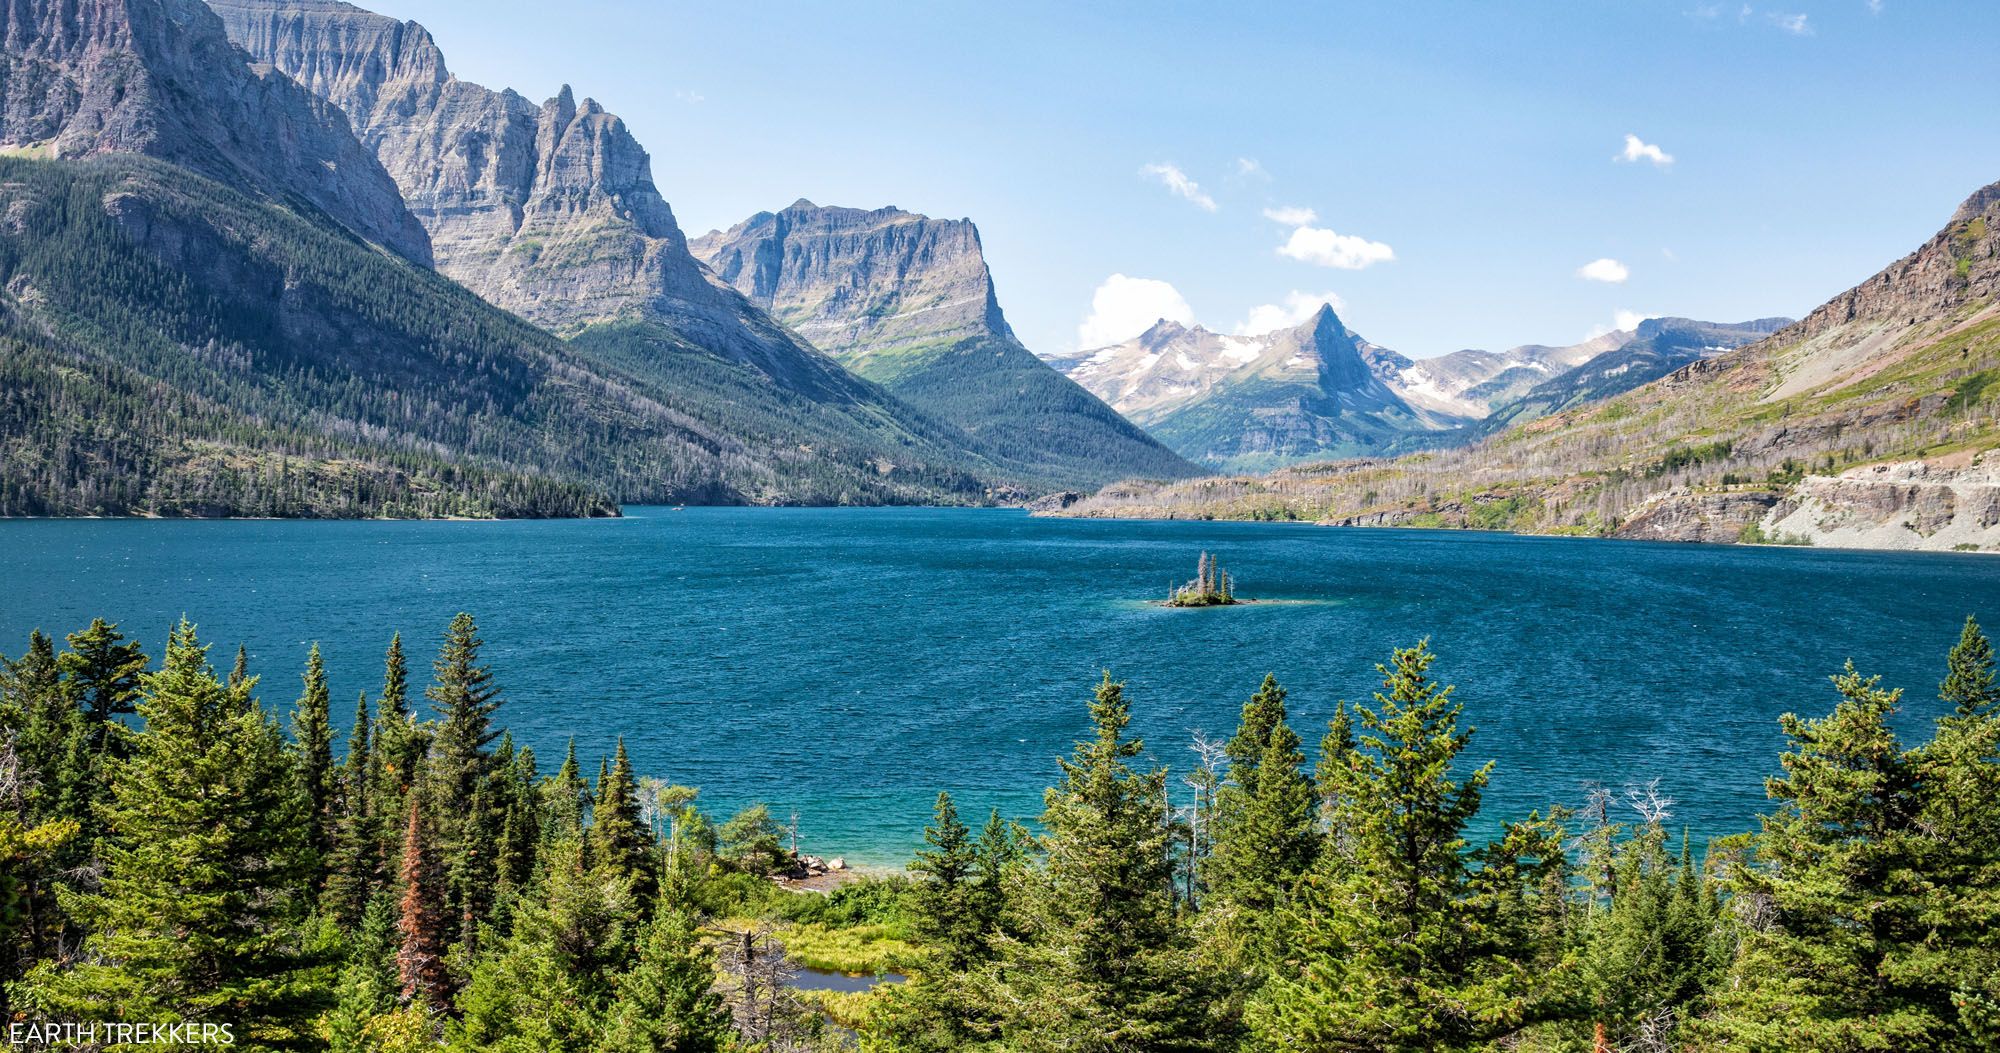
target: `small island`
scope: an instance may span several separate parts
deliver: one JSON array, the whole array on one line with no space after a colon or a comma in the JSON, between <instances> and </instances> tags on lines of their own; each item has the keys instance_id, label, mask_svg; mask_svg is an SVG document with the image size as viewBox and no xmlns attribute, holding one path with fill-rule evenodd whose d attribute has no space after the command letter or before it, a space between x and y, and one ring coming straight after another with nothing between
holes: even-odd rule
<instances>
[{"instance_id":1,"label":"small island","mask_svg":"<svg viewBox=\"0 0 2000 1053\"><path fill-rule=\"evenodd\" d=\"M1233 595L1233 579L1215 557L1204 551L1199 556L1197 578L1170 589L1165 605L1169 607L1207 607L1244 603Z\"/></svg>"}]
</instances>

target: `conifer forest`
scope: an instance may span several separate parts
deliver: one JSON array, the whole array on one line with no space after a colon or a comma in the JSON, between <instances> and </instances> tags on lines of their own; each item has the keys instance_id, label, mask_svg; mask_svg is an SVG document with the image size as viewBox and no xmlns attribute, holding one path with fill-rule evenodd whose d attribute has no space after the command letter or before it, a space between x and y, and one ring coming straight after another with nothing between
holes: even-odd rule
<instances>
[{"instance_id":1,"label":"conifer forest","mask_svg":"<svg viewBox=\"0 0 2000 1053\"><path fill-rule=\"evenodd\" d=\"M769 808L708 816L697 791L635 770L629 756L540 758L507 735L503 671L489 667L473 617L458 615L429 664L400 635L386 642L380 682L357 693L344 737L318 647L297 670L255 670L184 621L153 648L99 619L60 640L35 632L0 678L0 1005L17 1049L67 1048L61 1029L119 1020L228 1024L228 1046L259 1050L643 1051L1894 1050L2000 1049L2000 690L1991 643L1974 620L1938 649L1942 718L1914 740L1893 730L1903 691L1851 666L1833 673L1818 711L1789 715L1759 828L1695 845L1657 782L1602 788L1531 814L1480 817L1490 771L1446 675L1450 649L1421 640L1384 657L1374 697L1341 705L1324 728L1294 727L1285 687L1267 675L1249 696L1233 734L1174 771L1127 731L1135 703L1111 674L1077 691L1089 728L1052 773L1039 816L962 815L946 791L910 864L817 894L780 885L801 863ZM795 984L800 968L881 977L843 992Z\"/></svg>"}]
</instances>

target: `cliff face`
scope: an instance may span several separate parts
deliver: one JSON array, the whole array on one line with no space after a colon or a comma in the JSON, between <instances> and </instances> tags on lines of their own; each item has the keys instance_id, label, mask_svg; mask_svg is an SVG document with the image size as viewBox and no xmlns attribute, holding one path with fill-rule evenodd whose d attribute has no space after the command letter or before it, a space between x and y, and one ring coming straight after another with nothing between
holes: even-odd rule
<instances>
[{"instance_id":1,"label":"cliff face","mask_svg":"<svg viewBox=\"0 0 2000 1053\"><path fill-rule=\"evenodd\" d=\"M871 210L818 206L803 199L776 213L762 212L728 230L709 233L692 241L692 250L725 282L861 376L881 383L907 402L967 430L1026 471L1093 486L1127 476L1182 477L1196 469L1022 346L1002 315L976 227L968 220L938 220L893 208Z\"/></svg>"},{"instance_id":2,"label":"cliff face","mask_svg":"<svg viewBox=\"0 0 2000 1053\"><path fill-rule=\"evenodd\" d=\"M267 67L253 66L251 58L229 42L220 18L196 0L14 0L0 9L0 150L64 159L105 152L137 153L167 160L292 206L319 210L352 232L420 263L431 259L425 231L405 209L396 185L369 151L357 141L339 110Z\"/></svg>"},{"instance_id":3,"label":"cliff face","mask_svg":"<svg viewBox=\"0 0 2000 1053\"><path fill-rule=\"evenodd\" d=\"M669 206L652 182L648 157L621 120L588 98L578 102L568 87L540 106L511 91L498 92L453 78L438 47L425 29L330 0L215 0L212 6L239 44L340 108L398 185L410 211L430 233L438 269L492 302L564 335L611 320L658 321L692 344L758 369L787 386L821 396L860 397L832 366L699 266Z\"/></svg>"},{"instance_id":4,"label":"cliff face","mask_svg":"<svg viewBox=\"0 0 2000 1053\"><path fill-rule=\"evenodd\" d=\"M725 232L715 231L693 240L691 250L721 278L813 343L866 374L871 361L902 349L976 338L1015 339L999 307L976 227L968 220L933 219L892 208L873 210L817 206L803 199L776 213L760 213Z\"/></svg>"}]
</instances>

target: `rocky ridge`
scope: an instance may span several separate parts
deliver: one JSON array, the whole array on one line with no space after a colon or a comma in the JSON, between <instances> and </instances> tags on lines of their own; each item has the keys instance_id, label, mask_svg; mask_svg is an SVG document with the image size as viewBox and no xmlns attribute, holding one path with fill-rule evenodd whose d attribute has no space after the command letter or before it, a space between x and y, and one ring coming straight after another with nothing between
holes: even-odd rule
<instances>
[{"instance_id":1,"label":"rocky ridge","mask_svg":"<svg viewBox=\"0 0 2000 1053\"><path fill-rule=\"evenodd\" d=\"M220 19L198 0L81 0L75 3L12 3L0 8L0 151L66 160L110 151L140 154L172 162L291 207L320 212L355 234L418 262L430 262L431 251L425 231L404 207L398 188L370 151L357 141L340 111L231 44Z\"/></svg>"},{"instance_id":2,"label":"rocky ridge","mask_svg":"<svg viewBox=\"0 0 2000 1053\"><path fill-rule=\"evenodd\" d=\"M510 90L496 91L453 77L437 44L424 28L332 0L216 0L211 4L236 42L342 110L401 190L410 211L429 233L438 269L493 303L563 335L610 320L658 321L683 341L760 370L786 387L820 396L861 397L830 364L714 277L693 258L671 209L652 181L649 157L620 119L567 87L539 105Z\"/></svg>"}]
</instances>

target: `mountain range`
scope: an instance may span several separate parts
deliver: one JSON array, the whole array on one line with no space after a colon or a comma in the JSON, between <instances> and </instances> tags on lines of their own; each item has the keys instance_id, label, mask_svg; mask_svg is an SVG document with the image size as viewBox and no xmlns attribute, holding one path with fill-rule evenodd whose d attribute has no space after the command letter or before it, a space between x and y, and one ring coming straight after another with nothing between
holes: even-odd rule
<instances>
[{"instance_id":1,"label":"mountain range","mask_svg":"<svg viewBox=\"0 0 2000 1053\"><path fill-rule=\"evenodd\" d=\"M1918 249L1789 325L1766 320L1721 329L1672 319L1636 335L1629 371L1645 372L1678 356L1687 360L1666 375L1604 398L1573 403L1552 395L1548 414L1513 423L1467 447L1402 458L1347 461L1188 484L1113 486L1066 511L1080 515L1306 519L1345 525L1459 526L1671 540L1841 545L1854 547L2000 550L2000 467L1992 452L2000 443L2000 182L1975 191ZM1612 365L1583 375L1615 388L1626 382ZM1722 341L1775 327L1776 331L1734 349Z\"/></svg>"},{"instance_id":2,"label":"mountain range","mask_svg":"<svg viewBox=\"0 0 2000 1053\"><path fill-rule=\"evenodd\" d=\"M8 223L0 229L0 329L10 384L0 418L0 514L317 515L555 515L612 513L625 501L800 503L995 502L1132 475L1184 476L1193 469L1067 382L1015 389L1016 412L1042 430L994 428L985 436L910 404L815 348L696 261L649 172L648 157L619 119L567 89L540 105L456 79L425 29L343 4L172 0L29 1L0 10L0 150L6 151Z\"/></svg>"},{"instance_id":3,"label":"mountain range","mask_svg":"<svg viewBox=\"0 0 2000 1053\"><path fill-rule=\"evenodd\" d=\"M1224 470L1255 470L1304 461L1369 456L1464 443L1552 411L1627 390L1704 356L1757 340L1788 320L1772 319L1733 325L1670 318L1645 320L1635 330L1613 331L1567 346L1526 345L1499 352L1469 349L1417 361L1349 332L1328 303L1298 326L1259 334L1226 335L1164 319L1125 343L1055 355L1052 364L1188 458Z\"/></svg>"},{"instance_id":4,"label":"mountain range","mask_svg":"<svg viewBox=\"0 0 2000 1053\"><path fill-rule=\"evenodd\" d=\"M438 268L494 304L571 337L608 323L657 327L659 352L628 357L635 369L656 358L674 381L671 346L691 345L762 371L778 386L821 402L871 398L847 373L880 382L907 404L972 434L969 445L1022 486L1094 485L1131 475L1185 476L1194 470L1102 405L1065 383L1022 349L1001 317L972 226L900 213L794 207L737 227L735 250L758 238L781 274L735 270L720 277L699 261L651 177L647 155L621 120L588 98L578 102L568 86L541 105L457 79L424 28L327 0L216 0L212 4L240 45L340 108L392 176L431 237ZM894 304L924 301L942 291L973 298L970 311L941 311L900 325L880 316ZM887 369L856 345L899 342L906 369ZM800 303L822 286L821 312L808 320ZM712 235L703 254L711 262L724 248ZM836 313L851 303L855 316L843 329Z\"/></svg>"}]
</instances>

